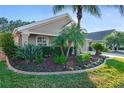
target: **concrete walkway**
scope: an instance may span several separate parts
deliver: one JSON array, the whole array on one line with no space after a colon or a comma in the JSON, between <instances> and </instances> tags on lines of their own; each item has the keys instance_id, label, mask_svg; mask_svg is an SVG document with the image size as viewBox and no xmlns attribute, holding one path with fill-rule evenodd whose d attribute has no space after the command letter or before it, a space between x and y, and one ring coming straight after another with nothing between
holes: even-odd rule
<instances>
[{"instance_id":1,"label":"concrete walkway","mask_svg":"<svg viewBox=\"0 0 124 93\"><path fill-rule=\"evenodd\" d=\"M124 58L124 54L122 53L102 53L102 55L110 57L117 57Z\"/></svg>"},{"instance_id":2,"label":"concrete walkway","mask_svg":"<svg viewBox=\"0 0 124 93\"><path fill-rule=\"evenodd\" d=\"M103 56L107 56L107 57L120 57L120 58L124 58L124 51L113 52L113 53L106 53L104 52L104 53L102 53ZM89 53L93 54L94 56L95 52L94 51L88 51ZM120 53L119 53L120 52Z\"/></svg>"}]
</instances>

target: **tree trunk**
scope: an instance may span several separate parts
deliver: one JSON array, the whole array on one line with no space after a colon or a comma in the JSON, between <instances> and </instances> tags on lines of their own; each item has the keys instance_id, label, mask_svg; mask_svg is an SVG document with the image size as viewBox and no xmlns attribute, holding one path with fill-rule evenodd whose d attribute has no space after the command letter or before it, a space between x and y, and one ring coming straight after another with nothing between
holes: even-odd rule
<instances>
[{"instance_id":1,"label":"tree trunk","mask_svg":"<svg viewBox=\"0 0 124 93\"><path fill-rule=\"evenodd\" d=\"M82 7L83 6L79 5L77 11L77 19L78 21L77 26L79 32L80 30L80 26L82 15Z\"/></svg>"},{"instance_id":2,"label":"tree trunk","mask_svg":"<svg viewBox=\"0 0 124 93\"><path fill-rule=\"evenodd\" d=\"M66 55L68 58L70 50L72 43L71 41L68 41L68 49Z\"/></svg>"},{"instance_id":3,"label":"tree trunk","mask_svg":"<svg viewBox=\"0 0 124 93\"><path fill-rule=\"evenodd\" d=\"M67 58L69 56L70 48L72 47L69 46L66 54Z\"/></svg>"},{"instance_id":4,"label":"tree trunk","mask_svg":"<svg viewBox=\"0 0 124 93\"><path fill-rule=\"evenodd\" d=\"M100 51L96 50L96 51L95 55L98 56L100 55Z\"/></svg>"},{"instance_id":5,"label":"tree trunk","mask_svg":"<svg viewBox=\"0 0 124 93\"><path fill-rule=\"evenodd\" d=\"M63 56L64 54L63 46L60 46L61 52Z\"/></svg>"}]
</instances>

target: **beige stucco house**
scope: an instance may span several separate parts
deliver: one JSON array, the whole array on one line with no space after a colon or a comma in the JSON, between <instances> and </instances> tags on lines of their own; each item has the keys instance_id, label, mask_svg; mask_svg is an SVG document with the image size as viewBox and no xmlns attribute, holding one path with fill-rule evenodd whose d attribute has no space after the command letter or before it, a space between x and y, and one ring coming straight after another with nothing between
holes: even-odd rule
<instances>
[{"instance_id":1,"label":"beige stucco house","mask_svg":"<svg viewBox=\"0 0 124 93\"><path fill-rule=\"evenodd\" d=\"M31 43L29 44L38 45L42 45L49 46L51 45L51 41L52 41L54 37L58 36L62 30L64 26L71 24L73 22L74 22L68 14L66 14L57 16L47 19L43 20L30 24L16 28L15 28L13 32L14 40L16 44L16 45L23 46L26 44Z\"/></svg>"},{"instance_id":2,"label":"beige stucco house","mask_svg":"<svg viewBox=\"0 0 124 93\"><path fill-rule=\"evenodd\" d=\"M14 40L16 45L21 46L25 46L23 45L30 43L28 44L38 45L47 46L51 46L52 42L53 39L57 36L58 36L65 26L75 23L74 19L73 21L72 19L68 14L64 14L62 15L57 16L47 19L43 20L33 23L23 26L19 27L14 29L13 34ZM86 40L85 41L84 46L79 49L80 52L85 51L89 51L90 46L91 42L96 41L95 38L94 40L94 34L92 33L89 33ZM95 34L96 35L95 37L98 37L97 34ZM93 34L93 36L91 35L92 34ZM99 41L98 39L97 41Z\"/></svg>"}]
</instances>

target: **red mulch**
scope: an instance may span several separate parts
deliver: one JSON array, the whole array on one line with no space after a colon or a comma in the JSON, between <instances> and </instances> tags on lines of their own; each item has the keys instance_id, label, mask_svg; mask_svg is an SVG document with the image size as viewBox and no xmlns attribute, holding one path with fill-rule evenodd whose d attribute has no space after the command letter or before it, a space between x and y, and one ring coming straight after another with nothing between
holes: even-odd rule
<instances>
[{"instance_id":1,"label":"red mulch","mask_svg":"<svg viewBox=\"0 0 124 93\"><path fill-rule=\"evenodd\" d=\"M104 57L99 57L93 55L90 60L86 62L82 62L78 63L76 62L75 57L71 56L68 61L67 64L63 65L60 65L56 64L52 61L52 57L46 58L43 63L36 65L35 63L31 63L27 61L23 60L13 61L13 58L9 58L9 61L12 66L18 69L26 71L30 71L33 72L31 71L38 72L48 72L63 71L77 70L84 69L94 67L101 64L103 61L101 61L98 63L94 65L93 63L97 61L98 59L99 58L103 59L104 61ZM87 68L86 66L87 64Z\"/></svg>"},{"instance_id":2,"label":"red mulch","mask_svg":"<svg viewBox=\"0 0 124 93\"><path fill-rule=\"evenodd\" d=\"M56 64L53 62L51 57L47 58L46 58L43 63L42 63L38 65L37 65L33 63L29 63L28 61L22 60L15 61L14 63L22 65L33 66L40 67L51 68L49 69L56 68L63 68L65 65L60 65ZM68 59L70 60L67 62L66 66L69 67L73 67L77 65L77 63L75 59L76 58L72 56ZM98 60L98 57L92 56L94 58L91 59L93 63L94 62ZM92 63L89 61L87 62L83 62L80 64L88 64ZM10 59L10 63L13 64L13 59L12 58L8 58Z\"/></svg>"}]
</instances>

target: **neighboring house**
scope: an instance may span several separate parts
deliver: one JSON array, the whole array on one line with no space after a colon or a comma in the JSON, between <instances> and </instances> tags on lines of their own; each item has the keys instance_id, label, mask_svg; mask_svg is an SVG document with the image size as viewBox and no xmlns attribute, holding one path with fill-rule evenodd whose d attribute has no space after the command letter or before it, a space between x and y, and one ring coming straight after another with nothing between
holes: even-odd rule
<instances>
[{"instance_id":1,"label":"neighboring house","mask_svg":"<svg viewBox=\"0 0 124 93\"><path fill-rule=\"evenodd\" d=\"M114 29L110 29L112 30L108 30L100 31L96 32L88 33L86 37L86 41L84 45L83 51L92 51L91 44L94 42L104 43L103 42L104 37L110 34L116 30Z\"/></svg>"},{"instance_id":2,"label":"neighboring house","mask_svg":"<svg viewBox=\"0 0 124 93\"><path fill-rule=\"evenodd\" d=\"M75 23L68 14L63 14L65 15L61 15L50 18L49 19L43 20L33 23L23 26L19 27L14 29L13 34L14 40L16 44L16 45L20 46L24 46L24 45L29 43L30 44L36 45L49 46L52 44L52 40L57 36L58 36L65 26L69 25L73 23ZM88 51L90 50L90 46L92 42L102 42L104 37L105 36L112 33L115 30L113 29L111 30L109 30L97 32L88 33L86 39L86 40L83 47L79 49L80 52L84 51Z\"/></svg>"},{"instance_id":3,"label":"neighboring house","mask_svg":"<svg viewBox=\"0 0 124 93\"><path fill-rule=\"evenodd\" d=\"M49 46L53 43L51 43L54 38L54 37L58 36L65 26L70 24L73 23L74 23L74 22L68 14L66 14L57 16L47 19L43 20L33 23L23 26L19 27L14 29L13 34L15 43L20 46L25 46L23 45L30 43L28 44L38 45Z\"/></svg>"}]
</instances>

